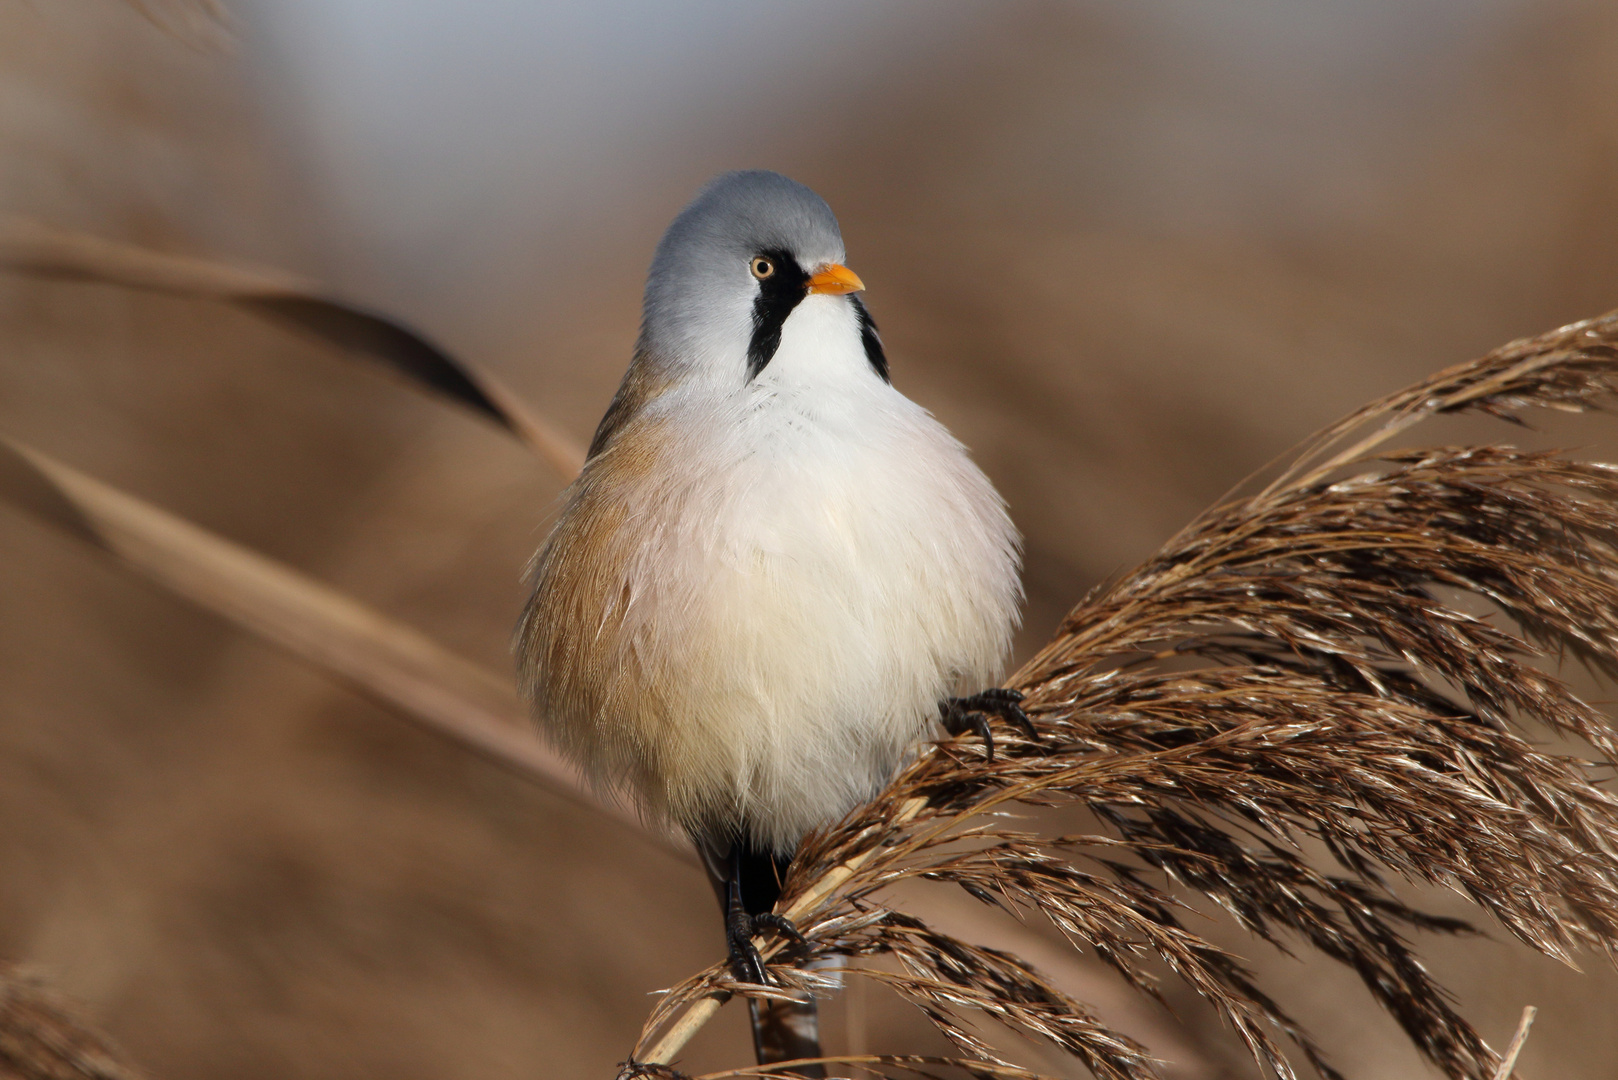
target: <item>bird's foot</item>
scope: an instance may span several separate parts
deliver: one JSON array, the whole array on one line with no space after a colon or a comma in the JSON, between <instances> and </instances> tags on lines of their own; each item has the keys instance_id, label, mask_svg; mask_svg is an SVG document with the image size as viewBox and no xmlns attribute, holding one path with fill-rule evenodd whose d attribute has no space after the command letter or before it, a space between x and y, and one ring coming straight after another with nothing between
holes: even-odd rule
<instances>
[{"instance_id":1,"label":"bird's foot","mask_svg":"<svg viewBox=\"0 0 1618 1080\"><path fill-rule=\"evenodd\" d=\"M994 758L994 739L988 721L992 714L1018 726L1034 741L1038 741L1039 735L1030 718L1020 705L1025 695L1018 691L1004 688L990 688L973 695L947 699L940 705L941 721L948 734L959 735L969 730L976 733L985 743L987 760L992 762Z\"/></svg>"},{"instance_id":2,"label":"bird's foot","mask_svg":"<svg viewBox=\"0 0 1618 1080\"><path fill-rule=\"evenodd\" d=\"M761 955L752 942L752 938L765 930L772 930L801 947L808 948L808 943L792 921L784 916L771 912L751 914L737 908L731 911L727 919L727 938L730 966L738 978L746 982L761 985L769 985L769 977Z\"/></svg>"}]
</instances>

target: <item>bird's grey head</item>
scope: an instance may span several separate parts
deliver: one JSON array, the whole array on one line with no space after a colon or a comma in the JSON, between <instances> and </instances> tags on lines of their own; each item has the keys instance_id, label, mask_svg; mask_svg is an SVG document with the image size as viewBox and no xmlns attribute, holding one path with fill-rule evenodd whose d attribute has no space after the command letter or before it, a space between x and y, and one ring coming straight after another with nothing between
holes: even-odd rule
<instances>
[{"instance_id":1,"label":"bird's grey head","mask_svg":"<svg viewBox=\"0 0 1618 1080\"><path fill-rule=\"evenodd\" d=\"M857 312L859 331L880 358L880 344L862 306L851 294L864 287L843 265L844 248L837 222L826 202L805 186L770 170L727 172L709 183L670 225L659 244L651 266L645 293L641 351L663 363L706 370L737 372L750 379L766 366L779 344L783 324L798 303L811 294L845 294ZM886 379L886 366L873 357L872 363Z\"/></svg>"}]
</instances>

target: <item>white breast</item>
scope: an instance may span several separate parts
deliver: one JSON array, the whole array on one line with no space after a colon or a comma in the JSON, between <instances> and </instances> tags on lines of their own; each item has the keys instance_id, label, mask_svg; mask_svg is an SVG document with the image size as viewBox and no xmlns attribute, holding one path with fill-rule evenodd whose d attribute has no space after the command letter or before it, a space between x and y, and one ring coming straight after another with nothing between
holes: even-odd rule
<instances>
[{"instance_id":1,"label":"white breast","mask_svg":"<svg viewBox=\"0 0 1618 1080\"><path fill-rule=\"evenodd\" d=\"M661 396L644 420L657 460L612 490L627 512L612 547L623 569L596 588L595 648L609 651L614 689L594 694L555 694L541 708L591 712L556 719L564 745L598 772L630 783L645 804L698 834L742 830L782 851L875 792L936 718L942 697L987 685L998 676L1020 600L1016 535L997 493L943 426L873 374L859 344L851 306L841 298L813 296L793 311L771 364L743 390L693 384Z\"/></svg>"}]
</instances>

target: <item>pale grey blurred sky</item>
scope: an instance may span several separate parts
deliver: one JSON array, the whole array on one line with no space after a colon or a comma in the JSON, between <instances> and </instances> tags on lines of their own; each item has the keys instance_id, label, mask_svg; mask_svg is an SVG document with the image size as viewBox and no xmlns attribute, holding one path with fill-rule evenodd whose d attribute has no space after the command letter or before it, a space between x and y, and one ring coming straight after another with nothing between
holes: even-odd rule
<instances>
[{"instance_id":1,"label":"pale grey blurred sky","mask_svg":"<svg viewBox=\"0 0 1618 1080\"><path fill-rule=\"evenodd\" d=\"M642 170L678 166L682 145L720 122L743 140L748 127L792 125L830 100L847 100L887 77L893 63L948 42L983 17L982 6L933 0L883 3L842 0L797 4L724 0L616 0L584 4L518 0L252 0L246 6L249 48L258 62L266 94L311 155L305 164L347 217L374 232L386 252L431 242L448 224L496 243L516 220L570 215L569 203L603 179L628 193L635 182L613 172L628 165Z\"/></svg>"},{"instance_id":2,"label":"pale grey blurred sky","mask_svg":"<svg viewBox=\"0 0 1618 1080\"><path fill-rule=\"evenodd\" d=\"M786 132L816 127L918 71L942 79L999 20L1026 6L1007 0L661 0L610 0L585 4L520 0L240 0L246 48L272 112L346 237L348 268L398 294L444 297L446 285L614 212L675 181L686 191L718 168L759 165ZM1023 141L1050 147L1015 167L1039 171L1041 184L1091 201L1072 212L1138 229L1240 229L1326 214L1375 213L1375 140L1393 140L1444 94L1445 72L1529 8L1528 0L1074 0L1070 7L1119 32L1143 62L1175 67L1176 80L1153 100L1151 72L1142 72L1127 129L1080 124L1088 103L1055 91L1007 116Z\"/></svg>"}]
</instances>

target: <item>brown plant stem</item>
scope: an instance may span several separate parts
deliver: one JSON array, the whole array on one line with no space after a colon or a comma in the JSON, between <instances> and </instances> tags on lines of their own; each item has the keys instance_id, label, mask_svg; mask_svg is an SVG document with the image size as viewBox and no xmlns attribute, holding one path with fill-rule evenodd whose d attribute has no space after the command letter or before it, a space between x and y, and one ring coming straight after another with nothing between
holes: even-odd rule
<instances>
[{"instance_id":1,"label":"brown plant stem","mask_svg":"<svg viewBox=\"0 0 1618 1080\"><path fill-rule=\"evenodd\" d=\"M1518 1026L1491 1080L1510 1080L1514 1073L1516 1062L1525 1043L1537 1014L1537 1007L1530 1005L1524 1007Z\"/></svg>"}]
</instances>

